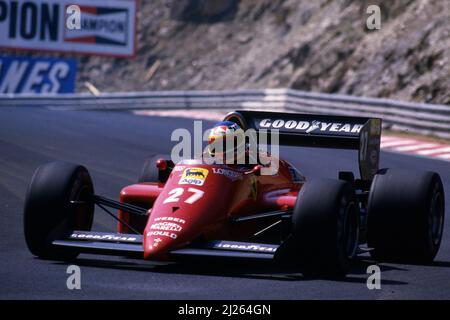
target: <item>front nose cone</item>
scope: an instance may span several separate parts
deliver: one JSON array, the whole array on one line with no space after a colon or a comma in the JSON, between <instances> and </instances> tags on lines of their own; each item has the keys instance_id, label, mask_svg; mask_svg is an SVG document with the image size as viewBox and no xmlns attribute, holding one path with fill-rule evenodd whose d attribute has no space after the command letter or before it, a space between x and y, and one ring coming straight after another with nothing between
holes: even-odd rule
<instances>
[{"instance_id":1,"label":"front nose cone","mask_svg":"<svg viewBox=\"0 0 450 320\"><path fill-rule=\"evenodd\" d=\"M174 239L162 234L157 234L159 233L154 231L150 231L145 233L143 244L144 246L144 259L149 260L160 260L160 261L168 259L168 252L173 245Z\"/></svg>"}]
</instances>

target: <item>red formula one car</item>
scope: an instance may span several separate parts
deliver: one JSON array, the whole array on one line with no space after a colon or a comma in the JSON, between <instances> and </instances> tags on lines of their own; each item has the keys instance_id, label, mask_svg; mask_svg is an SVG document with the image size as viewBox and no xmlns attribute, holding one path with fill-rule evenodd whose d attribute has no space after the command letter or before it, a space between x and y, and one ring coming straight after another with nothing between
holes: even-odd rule
<instances>
[{"instance_id":1,"label":"red formula one car","mask_svg":"<svg viewBox=\"0 0 450 320\"><path fill-rule=\"evenodd\" d=\"M62 260L75 258L79 253L108 254L129 256L136 255L143 259L163 261L186 257L241 258L269 260L296 265L303 274L323 276L341 276L346 274L356 254L369 251L376 260L430 263L436 255L442 238L444 215L444 190L439 174L431 172L407 172L391 169L378 170L381 119L248 111L237 111L226 116L225 120L236 123L245 130L278 130L280 144L285 145L350 149L358 150L359 178L355 178L353 172L339 172L336 179L307 179L287 161L279 160L279 170L271 175L261 175L262 165L235 167L224 164L207 164L199 160L184 160L175 164L169 159L156 158L145 163L138 183L124 187L120 194L120 202L95 195L89 172L82 166L61 162L45 164L37 169L28 188L24 211L24 228L26 242L32 254L42 258ZM120 221L117 232L109 233L91 231L95 204ZM118 209L117 217L111 210Z\"/></svg>"}]
</instances>

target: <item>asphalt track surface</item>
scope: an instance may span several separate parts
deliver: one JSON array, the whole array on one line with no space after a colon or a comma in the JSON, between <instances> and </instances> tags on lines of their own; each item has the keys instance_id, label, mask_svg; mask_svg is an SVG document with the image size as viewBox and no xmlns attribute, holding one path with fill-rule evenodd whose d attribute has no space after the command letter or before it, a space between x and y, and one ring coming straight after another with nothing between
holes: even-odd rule
<instances>
[{"instance_id":1,"label":"asphalt track surface","mask_svg":"<svg viewBox=\"0 0 450 320\"><path fill-rule=\"evenodd\" d=\"M178 127L193 128L193 120L186 119L139 116L123 112L63 111L53 111L36 108L9 108L1 107L0 115L0 299L419 299L450 299L450 212L447 208L443 242L435 263L430 266L405 265L381 263L381 290L368 290L366 268L373 262L368 258L359 259L346 279L341 281L304 279L301 274L263 265L251 265L234 262L226 265L202 264L185 265L181 264L159 265L138 260L127 260L117 257L81 255L74 263L81 267L81 290L67 290L67 263L40 260L33 257L26 248L22 227L22 208L27 185L35 169L46 161L65 160L85 165L90 171L98 194L116 198L122 186L135 182L141 166L145 158L154 154L171 152L170 132ZM355 152L302 148L283 148L281 153L310 177L337 177L337 170L353 170L357 172ZM446 202L450 208L450 166L448 162L382 152L381 167L397 167L409 170L433 170L440 173L447 193ZM95 226L96 230L110 230L115 225L110 217L96 211Z\"/></svg>"}]
</instances>

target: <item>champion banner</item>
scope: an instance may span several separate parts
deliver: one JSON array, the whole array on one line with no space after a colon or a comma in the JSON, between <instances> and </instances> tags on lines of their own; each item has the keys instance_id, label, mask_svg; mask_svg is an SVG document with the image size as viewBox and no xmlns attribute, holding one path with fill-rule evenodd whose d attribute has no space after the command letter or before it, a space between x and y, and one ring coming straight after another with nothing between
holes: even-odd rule
<instances>
[{"instance_id":1,"label":"champion banner","mask_svg":"<svg viewBox=\"0 0 450 320\"><path fill-rule=\"evenodd\" d=\"M46 51L57 51L115 56L120 57L133 57L135 53L136 5L136 0L109 0L105 1L81 0L40 0L26 1L0 0L0 47L9 48Z\"/></svg>"}]
</instances>

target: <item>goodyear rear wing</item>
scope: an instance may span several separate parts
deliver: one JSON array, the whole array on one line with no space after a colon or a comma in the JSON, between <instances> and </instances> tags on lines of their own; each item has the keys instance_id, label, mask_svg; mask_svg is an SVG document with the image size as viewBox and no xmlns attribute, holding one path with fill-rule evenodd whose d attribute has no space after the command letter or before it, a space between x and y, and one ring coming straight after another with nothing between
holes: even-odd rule
<instances>
[{"instance_id":1,"label":"goodyear rear wing","mask_svg":"<svg viewBox=\"0 0 450 320\"><path fill-rule=\"evenodd\" d=\"M281 145L347 149L359 150L359 164L361 179L370 181L378 170L380 147L381 123L381 119L373 118L336 116L273 112L257 111L235 111L227 115L224 120L232 121L240 125L243 130L253 129L259 132L266 130L269 132L275 129L279 131L279 141Z\"/></svg>"}]
</instances>

